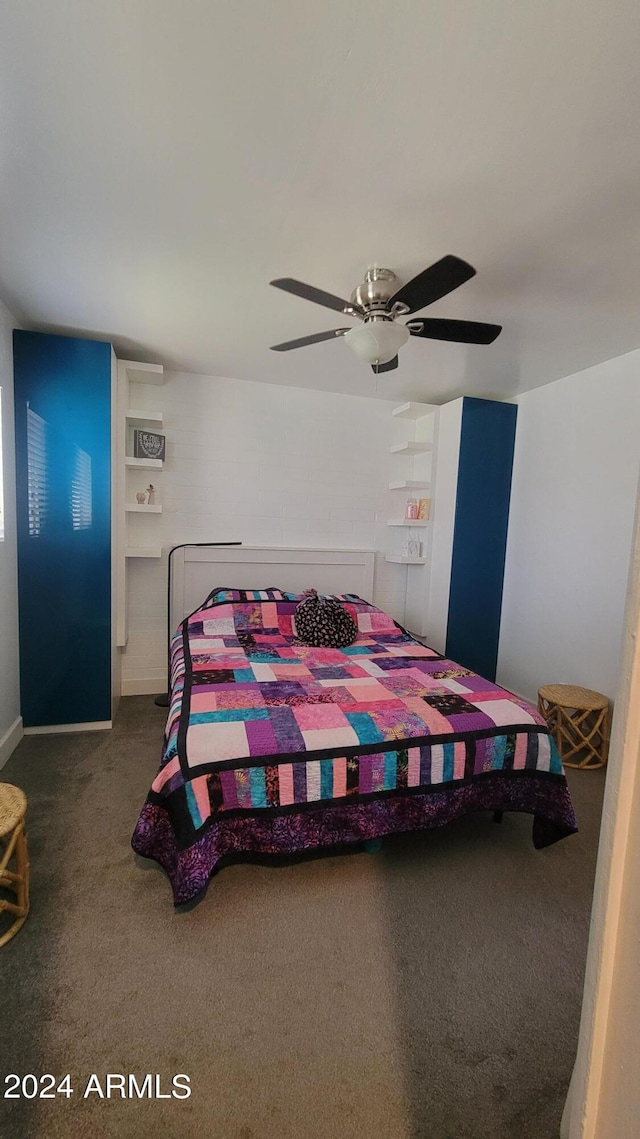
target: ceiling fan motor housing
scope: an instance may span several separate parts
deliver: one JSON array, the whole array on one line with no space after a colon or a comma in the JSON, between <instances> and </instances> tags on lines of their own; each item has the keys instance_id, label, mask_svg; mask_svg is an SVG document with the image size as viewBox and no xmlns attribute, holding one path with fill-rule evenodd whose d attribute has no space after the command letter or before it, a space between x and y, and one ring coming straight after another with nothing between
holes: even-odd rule
<instances>
[{"instance_id":1,"label":"ceiling fan motor housing","mask_svg":"<svg viewBox=\"0 0 640 1139\"><path fill-rule=\"evenodd\" d=\"M393 319L401 313L391 313L387 308L388 303L398 289L397 277L394 272L388 269L375 267L367 270L363 281L353 292L350 299L352 304L358 306L365 311L365 318Z\"/></svg>"}]
</instances>

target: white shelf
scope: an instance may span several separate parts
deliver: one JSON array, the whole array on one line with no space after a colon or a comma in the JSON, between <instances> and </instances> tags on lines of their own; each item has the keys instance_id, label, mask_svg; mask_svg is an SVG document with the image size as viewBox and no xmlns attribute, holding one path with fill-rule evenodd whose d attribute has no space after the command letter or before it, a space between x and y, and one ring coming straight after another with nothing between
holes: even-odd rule
<instances>
[{"instance_id":1,"label":"white shelf","mask_svg":"<svg viewBox=\"0 0 640 1139\"><path fill-rule=\"evenodd\" d=\"M405 480L389 483L389 490L404 489L430 489L430 483L417 480Z\"/></svg>"},{"instance_id":2,"label":"white shelf","mask_svg":"<svg viewBox=\"0 0 640 1139\"><path fill-rule=\"evenodd\" d=\"M129 409L126 414L126 420L130 422L147 423L151 423L162 426L163 421L163 416L161 412L150 411L134 409Z\"/></svg>"},{"instance_id":3,"label":"white shelf","mask_svg":"<svg viewBox=\"0 0 640 1139\"><path fill-rule=\"evenodd\" d=\"M424 557L397 555L389 554L385 556L385 561L395 563L413 565L419 565L426 564L427 559Z\"/></svg>"},{"instance_id":4,"label":"white shelf","mask_svg":"<svg viewBox=\"0 0 640 1139\"><path fill-rule=\"evenodd\" d=\"M164 381L163 366L158 364L152 364L134 361L121 361L127 373L127 377L130 382L145 383L156 385L162 385Z\"/></svg>"},{"instance_id":5,"label":"white shelf","mask_svg":"<svg viewBox=\"0 0 640 1139\"><path fill-rule=\"evenodd\" d=\"M160 558L162 555L161 547L149 547L145 548L135 547L130 547L125 549L125 558Z\"/></svg>"},{"instance_id":6,"label":"white shelf","mask_svg":"<svg viewBox=\"0 0 640 1139\"><path fill-rule=\"evenodd\" d=\"M406 418L414 420L433 413L432 406L416 402L407 402L392 410L392 416L400 418Z\"/></svg>"},{"instance_id":7,"label":"white shelf","mask_svg":"<svg viewBox=\"0 0 640 1139\"><path fill-rule=\"evenodd\" d=\"M124 509L128 512L153 513L162 513L162 506L153 504L139 504L127 503Z\"/></svg>"},{"instance_id":8,"label":"white shelf","mask_svg":"<svg viewBox=\"0 0 640 1139\"><path fill-rule=\"evenodd\" d=\"M416 527L424 527L428 525L430 519L413 519L409 520L405 519L396 519L392 520L387 520L387 526L402 526L411 528Z\"/></svg>"},{"instance_id":9,"label":"white shelf","mask_svg":"<svg viewBox=\"0 0 640 1139\"><path fill-rule=\"evenodd\" d=\"M136 458L132 456L127 456L125 459L125 466L131 468L163 469L163 460L158 459Z\"/></svg>"},{"instance_id":10,"label":"white shelf","mask_svg":"<svg viewBox=\"0 0 640 1139\"><path fill-rule=\"evenodd\" d=\"M162 551L160 547L148 547L144 548L130 547L125 549L125 558L160 558L162 555Z\"/></svg>"},{"instance_id":11,"label":"white shelf","mask_svg":"<svg viewBox=\"0 0 640 1139\"><path fill-rule=\"evenodd\" d=\"M425 441L413 442L403 444L398 444L391 447L389 451L393 454L408 455L415 455L425 453L432 449L432 443Z\"/></svg>"}]
</instances>

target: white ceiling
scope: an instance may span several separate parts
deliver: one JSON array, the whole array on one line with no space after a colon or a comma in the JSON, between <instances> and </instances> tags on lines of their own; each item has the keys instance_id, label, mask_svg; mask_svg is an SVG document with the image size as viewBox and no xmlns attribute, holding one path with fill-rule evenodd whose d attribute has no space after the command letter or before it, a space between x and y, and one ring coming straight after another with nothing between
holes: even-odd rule
<instances>
[{"instance_id":1,"label":"white ceiling","mask_svg":"<svg viewBox=\"0 0 640 1139\"><path fill-rule=\"evenodd\" d=\"M360 394L440 402L464 393L496 397L516 394L640 346L640 8L636 0L499 0L262 0L2 0L0 10L0 292L22 320L35 327L86 332L113 339L121 355L157 361L181 370ZM370 263L393 268L404 281L448 252L475 264L478 276L424 313L502 323L505 331L490 348L412 340L402 351L399 371L375 378L340 339L283 355L268 351L272 343L349 323L339 315L269 287L270 278L291 275L346 298Z\"/></svg>"}]
</instances>

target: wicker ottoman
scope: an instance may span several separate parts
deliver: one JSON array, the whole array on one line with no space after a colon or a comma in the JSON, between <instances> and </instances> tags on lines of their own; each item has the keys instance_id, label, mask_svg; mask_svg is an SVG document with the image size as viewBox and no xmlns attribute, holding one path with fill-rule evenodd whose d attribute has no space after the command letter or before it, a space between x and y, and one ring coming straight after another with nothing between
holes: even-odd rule
<instances>
[{"instance_id":1,"label":"wicker ottoman","mask_svg":"<svg viewBox=\"0 0 640 1139\"><path fill-rule=\"evenodd\" d=\"M0 914L6 911L15 916L15 920L3 934L0 933L0 947L8 942L19 930L26 919L29 908L29 868L25 827L25 819L27 803L26 797L20 789L10 784L0 783L0 887L15 896L15 903L0 895ZM13 858L14 870L9 868Z\"/></svg>"},{"instance_id":2,"label":"wicker ottoman","mask_svg":"<svg viewBox=\"0 0 640 1139\"><path fill-rule=\"evenodd\" d=\"M607 760L610 728L610 715L609 702L604 695L578 686L564 685L544 685L538 691L538 709L544 717L554 738L564 766L583 769L595 769L604 766Z\"/></svg>"}]
</instances>

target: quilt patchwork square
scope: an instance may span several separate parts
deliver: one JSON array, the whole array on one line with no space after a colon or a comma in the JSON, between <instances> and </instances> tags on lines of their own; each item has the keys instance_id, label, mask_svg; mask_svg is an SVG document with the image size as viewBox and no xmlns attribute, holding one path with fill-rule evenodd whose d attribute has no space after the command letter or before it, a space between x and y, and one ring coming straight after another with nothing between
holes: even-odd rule
<instances>
[{"instance_id":1,"label":"quilt patchwork square","mask_svg":"<svg viewBox=\"0 0 640 1139\"><path fill-rule=\"evenodd\" d=\"M191 769L210 762L213 754L217 761L246 758L249 753L249 746L245 722L236 720L234 721L191 723L187 729L186 748L187 763Z\"/></svg>"},{"instance_id":2,"label":"quilt patchwork square","mask_svg":"<svg viewBox=\"0 0 640 1139\"><path fill-rule=\"evenodd\" d=\"M340 706L330 701L325 703L299 704L294 709L294 716L301 730L315 730L327 728L342 728L346 726L347 722Z\"/></svg>"},{"instance_id":3,"label":"quilt patchwork square","mask_svg":"<svg viewBox=\"0 0 640 1139\"><path fill-rule=\"evenodd\" d=\"M302 729L301 732L307 751L321 751L335 748L350 747L356 746L360 742L357 734L345 716L345 725L341 726L312 729Z\"/></svg>"}]
</instances>

